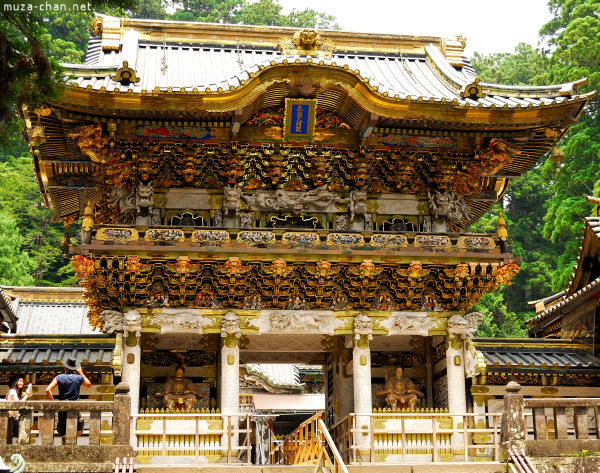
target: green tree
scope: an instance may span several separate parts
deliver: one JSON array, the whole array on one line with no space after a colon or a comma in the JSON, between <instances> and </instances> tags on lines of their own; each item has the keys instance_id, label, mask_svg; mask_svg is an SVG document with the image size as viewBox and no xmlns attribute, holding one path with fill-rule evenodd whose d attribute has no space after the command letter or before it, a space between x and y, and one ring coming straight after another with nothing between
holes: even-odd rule
<instances>
[{"instance_id":1,"label":"green tree","mask_svg":"<svg viewBox=\"0 0 600 473\"><path fill-rule=\"evenodd\" d=\"M526 331L514 312L510 312L506 305L506 295L505 293L507 286L503 286L493 293L488 293L477 302L470 310L480 312L483 316L483 320L479 327L476 335L480 337L503 338L507 338L522 337L526 336Z\"/></svg>"},{"instance_id":2,"label":"green tree","mask_svg":"<svg viewBox=\"0 0 600 473\"><path fill-rule=\"evenodd\" d=\"M473 66L484 82L512 85L529 85L540 83L549 59L530 45L525 43L521 43L515 47L515 53L499 53L487 55L482 55L476 52L471 60Z\"/></svg>"},{"instance_id":3,"label":"green tree","mask_svg":"<svg viewBox=\"0 0 600 473\"><path fill-rule=\"evenodd\" d=\"M566 287L577 256L583 217L590 215L592 206L585 201L585 194L600 195L600 117L598 113L600 102L597 97L593 97L579 118L579 123L575 124L561 143L565 159L559 163L548 161L544 164L544 177L553 184L553 195L549 198L545 221L544 234L554 242L565 246L565 251L558 260L558 268L553 277L553 288L557 291ZM580 92L596 90L600 87L600 2L589 0L552 0L548 3L555 17L542 28L541 33L550 47L546 53L550 61L542 80L548 82L558 83L574 81L586 77L589 83L582 86Z\"/></svg>"},{"instance_id":4,"label":"green tree","mask_svg":"<svg viewBox=\"0 0 600 473\"><path fill-rule=\"evenodd\" d=\"M32 272L36 285L60 285L73 274L69 269L69 260L62 253L60 245L64 229L62 223L52 223L54 214L52 210L43 208L33 171L30 158L25 157L17 158L7 155L4 162L0 162L0 212L11 216L14 222L21 246L27 252L29 260L35 265Z\"/></svg>"},{"instance_id":5,"label":"green tree","mask_svg":"<svg viewBox=\"0 0 600 473\"><path fill-rule=\"evenodd\" d=\"M546 163L549 159L544 159L542 163L520 177L512 180L506 194L501 201L472 228L473 231L495 232L498 212L502 209L507 225L509 250L520 260L520 273L514 277L511 285L505 287L496 294L486 296L478 303L485 308L482 313L487 314L484 324L487 336L515 336L524 334L521 328L524 321L533 315L526 301L535 300L553 293L553 277L556 272L558 260L564 249L564 243L550 241L543 232L547 210L547 202L554 196L553 181L546 177ZM527 85L540 83L549 59L527 44L519 44L513 54L504 53L485 56L475 54L473 65L484 82ZM489 300L503 308L495 311L492 318ZM506 327L517 327L512 335ZM508 320L502 320L506 316Z\"/></svg>"},{"instance_id":6,"label":"green tree","mask_svg":"<svg viewBox=\"0 0 600 473\"><path fill-rule=\"evenodd\" d=\"M33 284L33 278L30 273L36 268L36 263L30 259L28 253L22 250L23 240L19 233L16 221L7 213L0 211L0 285L29 286Z\"/></svg>"}]
</instances>

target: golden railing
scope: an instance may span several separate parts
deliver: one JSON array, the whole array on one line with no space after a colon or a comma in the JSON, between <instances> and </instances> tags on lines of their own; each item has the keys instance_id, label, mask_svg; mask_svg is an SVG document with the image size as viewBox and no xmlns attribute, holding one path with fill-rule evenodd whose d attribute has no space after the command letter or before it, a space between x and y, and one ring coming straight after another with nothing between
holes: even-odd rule
<instances>
[{"instance_id":1,"label":"golden railing","mask_svg":"<svg viewBox=\"0 0 600 473\"><path fill-rule=\"evenodd\" d=\"M351 414L336 424L332 429L334 439L344 461L348 463L388 463L466 461L499 461L500 426L501 414L483 414L471 413L450 415L447 410L431 409L420 409L409 411L388 412L384 409L380 409L370 414Z\"/></svg>"},{"instance_id":2,"label":"golden railing","mask_svg":"<svg viewBox=\"0 0 600 473\"><path fill-rule=\"evenodd\" d=\"M222 415L218 410L196 409L181 411L170 411L150 409L132 417L133 429L133 446L139 463L152 463L152 458L160 458L160 463L165 464L188 462L191 457L196 464L220 462L250 464L251 414ZM233 445L231 439L245 433L245 443L241 445Z\"/></svg>"}]
</instances>

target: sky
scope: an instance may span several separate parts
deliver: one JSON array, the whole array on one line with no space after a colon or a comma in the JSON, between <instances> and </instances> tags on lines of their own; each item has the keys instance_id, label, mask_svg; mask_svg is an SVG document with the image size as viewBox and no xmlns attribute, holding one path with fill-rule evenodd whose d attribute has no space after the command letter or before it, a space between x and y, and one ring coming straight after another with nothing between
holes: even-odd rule
<instances>
[{"instance_id":1,"label":"sky","mask_svg":"<svg viewBox=\"0 0 600 473\"><path fill-rule=\"evenodd\" d=\"M308 8L334 15L340 27L347 31L392 34L452 37L461 34L467 39L466 54L471 57L474 51L485 54L500 52L514 52L515 46L522 41L537 46L539 29L552 18L547 6L547 0L481 0L477 2L470 0L372 0L368 1L350 0L278 0L284 8L283 13L289 13L292 9L301 10Z\"/></svg>"}]
</instances>

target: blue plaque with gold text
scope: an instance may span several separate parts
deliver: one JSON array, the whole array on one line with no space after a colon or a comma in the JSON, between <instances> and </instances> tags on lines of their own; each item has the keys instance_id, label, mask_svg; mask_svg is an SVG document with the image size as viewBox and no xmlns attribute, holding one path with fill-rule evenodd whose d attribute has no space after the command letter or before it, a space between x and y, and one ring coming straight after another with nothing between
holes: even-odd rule
<instances>
[{"instance_id":1,"label":"blue plaque with gold text","mask_svg":"<svg viewBox=\"0 0 600 473\"><path fill-rule=\"evenodd\" d=\"M296 99L286 99L285 106L285 113L283 139L285 141L299 141L308 142L312 141L314 132L316 111L316 100Z\"/></svg>"}]
</instances>

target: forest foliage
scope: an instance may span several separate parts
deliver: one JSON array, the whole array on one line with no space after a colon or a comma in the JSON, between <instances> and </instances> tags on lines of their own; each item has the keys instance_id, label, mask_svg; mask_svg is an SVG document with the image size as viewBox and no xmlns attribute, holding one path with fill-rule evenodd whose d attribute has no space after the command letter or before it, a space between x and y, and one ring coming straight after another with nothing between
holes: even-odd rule
<instances>
[{"instance_id":1,"label":"forest foliage","mask_svg":"<svg viewBox=\"0 0 600 473\"><path fill-rule=\"evenodd\" d=\"M42 208L28 149L20 141L14 104L28 103L31 107L60 93L60 62L83 62L91 24L91 13L50 13L44 18L0 15L0 136L5 148L0 158L0 284L73 284L73 275L59 247L64 229L60 223L53 223L53 211ZM484 297L473 309L484 313L484 320L478 333L483 336L510 337L525 335L523 322L534 314L526 303L544 297L566 288L575 261L584 217L590 215L592 208L585 200L585 195L600 195L599 167L600 129L597 98L591 98L590 104L560 144L565 158L561 162L545 157L532 170L511 182L508 192L496 206L473 227L473 231L495 231L498 211L502 209L507 222L511 252L522 259L521 270L510 285ZM588 83L580 88L581 93L598 89L600 84L600 2L589 0L550 0L548 5L554 16L540 31L541 47L521 43L513 53L482 55L475 53L472 63L483 81L515 85L535 85L569 82L588 77ZM94 0L95 11L139 18L339 29L334 15L307 9L284 14L277 0L185 0L178 2L147 0L123 2L112 0ZM71 238L75 240L76 231L71 227Z\"/></svg>"}]
</instances>

